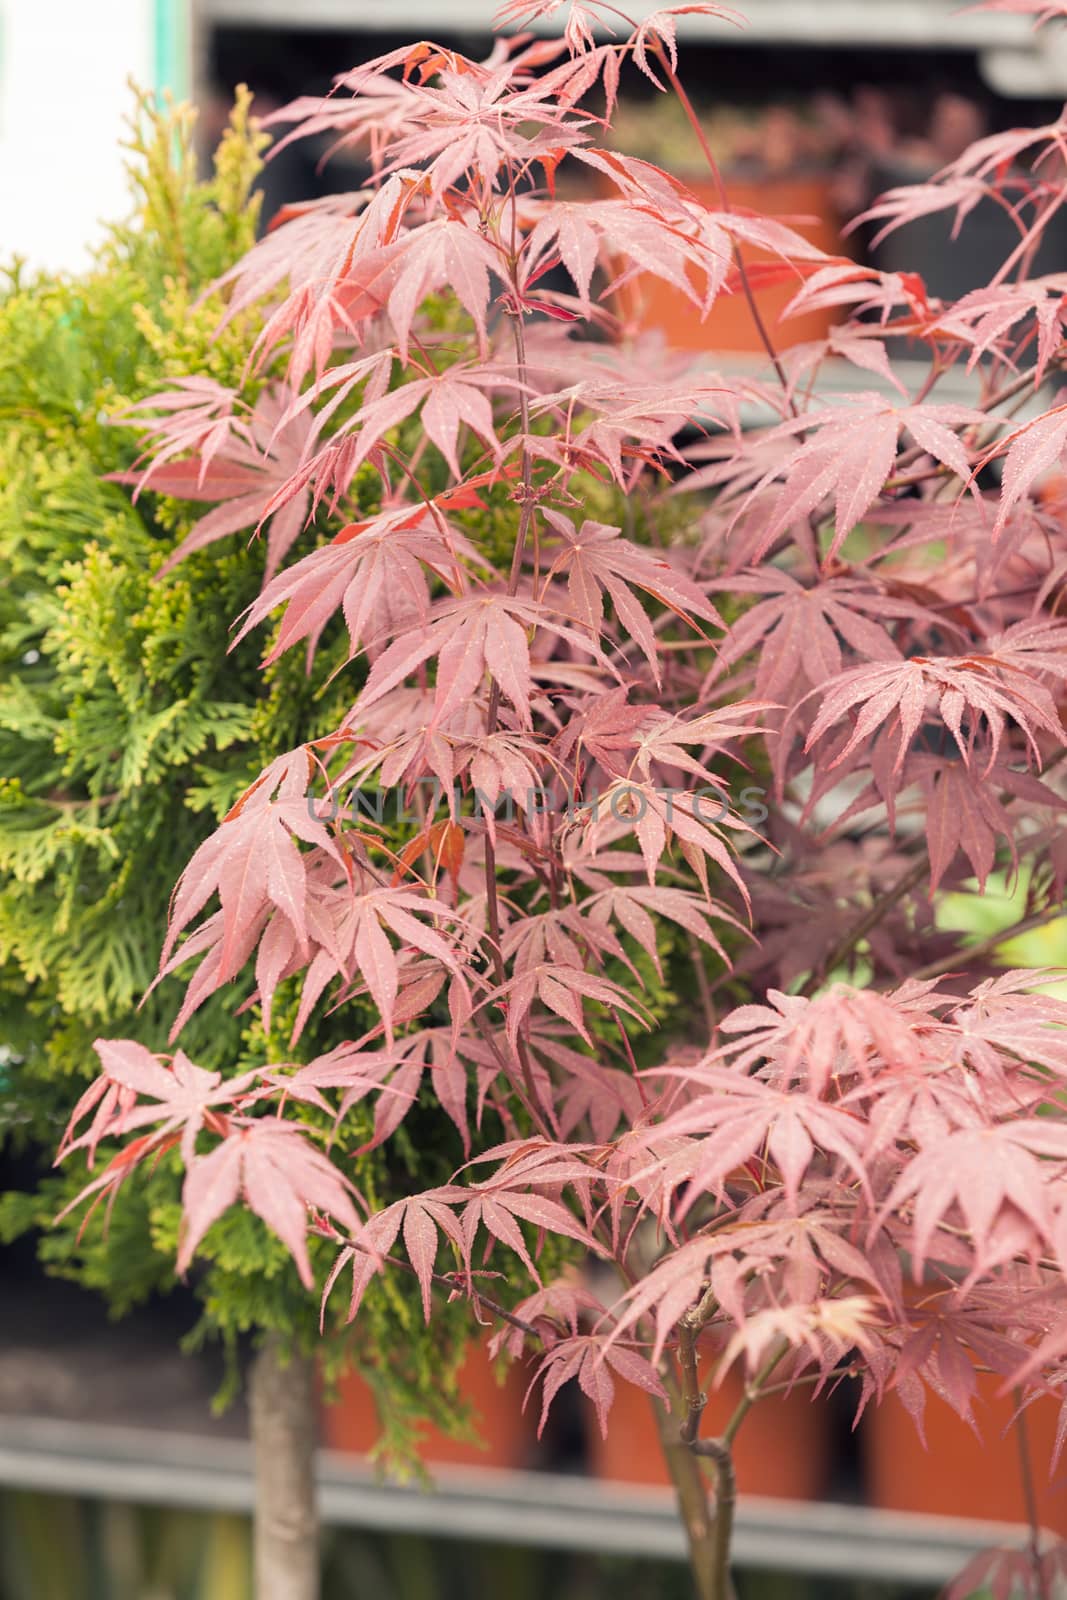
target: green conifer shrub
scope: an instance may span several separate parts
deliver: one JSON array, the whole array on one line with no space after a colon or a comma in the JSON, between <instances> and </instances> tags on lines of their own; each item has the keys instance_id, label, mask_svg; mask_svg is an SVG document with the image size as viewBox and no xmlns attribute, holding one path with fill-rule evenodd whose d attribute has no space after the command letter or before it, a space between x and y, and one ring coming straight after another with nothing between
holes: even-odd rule
<instances>
[{"instance_id":1,"label":"green conifer shrub","mask_svg":"<svg viewBox=\"0 0 1067 1600\"><path fill-rule=\"evenodd\" d=\"M79 277L33 276L15 263L0 293L0 806L0 1136L8 1150L39 1156L40 1182L0 1198L0 1238L35 1232L44 1267L102 1293L116 1314L173 1285L179 1214L180 1166L165 1157L148 1183L124 1186L110 1211L51 1224L85 1182L85 1164L50 1170L58 1133L95 1070L94 1036L123 1035L163 1048L178 986L172 978L145 1000L159 957L159 913L183 864L272 757L335 726L342 702L329 682L336 655L327 641L311 676L289 655L263 673L256 639L228 652L231 619L253 601L263 581L264 543L240 533L183 562L160 583L155 576L206 509L108 481L136 460L137 436L116 419L176 374L192 374L257 392L245 364L259 325L246 316L217 339L218 306L197 299L254 241L258 201L252 189L264 144L242 90L208 178L198 178L191 111L138 102L129 146L136 207L132 221L112 228L91 269ZM305 1350L314 1339L328 1377L354 1353L378 1397L385 1454L398 1464L409 1459L420 1414L446 1428L462 1426L454 1385L468 1314L463 1307L426 1333L413 1283L384 1279L360 1321L358 1349L339 1315L336 1338L317 1344L316 1313L285 1250L258 1220L235 1212L217 1226L193 1280L202 1313L189 1343L220 1336L233 1353L241 1336L276 1332ZM450 1126L430 1110L403 1129L387 1172L380 1151L361 1157L355 1177L370 1201L446 1178L463 1157ZM234 1018L224 1000L212 1000L197 1015L182 1041L201 1063L230 1075L286 1052L293 1007L276 1007L269 1041L258 1020ZM313 1022L292 1059L311 1059L360 1029L360 1005ZM339 526L322 513L300 539L309 550Z\"/></svg>"}]
</instances>

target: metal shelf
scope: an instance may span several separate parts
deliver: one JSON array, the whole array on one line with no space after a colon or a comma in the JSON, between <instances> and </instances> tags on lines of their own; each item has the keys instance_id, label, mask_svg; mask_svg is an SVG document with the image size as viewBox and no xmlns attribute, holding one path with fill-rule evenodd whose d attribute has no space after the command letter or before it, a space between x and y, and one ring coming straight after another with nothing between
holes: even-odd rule
<instances>
[{"instance_id":1,"label":"metal shelf","mask_svg":"<svg viewBox=\"0 0 1067 1600\"><path fill-rule=\"evenodd\" d=\"M1067 29L1048 28L1035 33L1030 18L1003 13L962 13L957 0L766 0L739 0L738 9L747 19L743 30L711 17L683 17L678 20L679 37L737 43L915 50L940 49L977 53L990 86L1005 95L1056 95L1067 92ZM224 23L278 28L333 29L346 32L405 31L438 35L458 32L489 36L498 0L409 0L399 13L394 0L301 0L298 7L290 0L191 0L200 30ZM631 0L630 12L638 18L656 9L662 0ZM559 19L548 18L540 25L546 33L558 30Z\"/></svg>"},{"instance_id":2,"label":"metal shelf","mask_svg":"<svg viewBox=\"0 0 1067 1600\"><path fill-rule=\"evenodd\" d=\"M817 398L827 404L842 402L862 393L877 393L898 406L907 403L898 390L879 374L868 372L836 356L824 360L813 392ZM962 362L945 372L932 396L936 402L967 407L977 406L981 399L980 374L968 373ZM774 379L765 357L727 353L721 356L708 355L708 367L728 378L760 377L769 382ZM892 361L893 370L911 396L917 393L928 374L928 363L905 358ZM1047 380L1039 390L1028 392L1019 402L1013 421L1026 421L1042 414L1050 403L1051 388ZM741 422L745 429L772 425L780 420L780 415L768 406L752 401L743 401L740 407Z\"/></svg>"},{"instance_id":3,"label":"metal shelf","mask_svg":"<svg viewBox=\"0 0 1067 1600\"><path fill-rule=\"evenodd\" d=\"M322 1451L318 1471L321 1511L327 1525L545 1548L602 1551L637 1557L684 1560L684 1541L670 1491L627 1488L568 1476L472 1469L441 1471L432 1490L384 1484L353 1458ZM249 1512L252 1505L251 1456L247 1444L183 1434L22 1417L0 1417L0 1486L160 1506ZM738 1567L940 1585L955 1575L975 1552L995 1544L1023 1542L1025 1530L1012 1526L886 1512L835 1503L800 1504L747 1498L739 1506L734 1544Z\"/></svg>"},{"instance_id":4,"label":"metal shelf","mask_svg":"<svg viewBox=\"0 0 1067 1600\"><path fill-rule=\"evenodd\" d=\"M743 30L711 17L692 16L677 19L680 37L759 42L912 46L979 49L1031 40L1028 19L995 13L960 14L959 0L879 0L874 4L857 0L737 0L737 9L748 21ZM201 15L209 20L283 26L328 27L349 30L420 30L489 32L498 0L409 0L399 11L394 0L302 0L298 8L289 0L200 0ZM627 9L638 18L660 8L653 0L635 0ZM558 31L559 19L545 19L543 31Z\"/></svg>"}]
</instances>

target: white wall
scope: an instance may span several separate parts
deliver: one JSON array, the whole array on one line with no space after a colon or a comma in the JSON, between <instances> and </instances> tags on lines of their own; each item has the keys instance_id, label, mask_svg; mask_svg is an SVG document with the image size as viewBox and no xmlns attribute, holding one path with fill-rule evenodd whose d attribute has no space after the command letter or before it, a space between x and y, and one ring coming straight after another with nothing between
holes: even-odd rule
<instances>
[{"instance_id":1,"label":"white wall","mask_svg":"<svg viewBox=\"0 0 1067 1600\"><path fill-rule=\"evenodd\" d=\"M132 104L125 80L131 73L144 88L154 86L153 32L155 0L0 0L0 258L23 255L35 266L73 269L85 263L87 242L98 237L100 220L122 218L129 209L121 149L122 120Z\"/></svg>"}]
</instances>

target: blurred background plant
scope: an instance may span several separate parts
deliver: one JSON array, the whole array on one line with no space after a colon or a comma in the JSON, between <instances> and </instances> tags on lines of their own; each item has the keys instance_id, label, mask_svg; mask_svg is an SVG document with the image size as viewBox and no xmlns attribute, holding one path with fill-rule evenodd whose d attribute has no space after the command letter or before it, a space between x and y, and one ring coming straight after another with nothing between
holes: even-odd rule
<instances>
[{"instance_id":1,"label":"blurred background plant","mask_svg":"<svg viewBox=\"0 0 1067 1600\"><path fill-rule=\"evenodd\" d=\"M825 94L762 105L731 104L720 101L697 106L702 127L723 174L774 177L827 169L839 155L850 133L848 105L833 96ZM657 164L683 178L691 172L706 177L706 162L681 105L672 96L630 97L623 100L611 126L612 147Z\"/></svg>"},{"instance_id":2,"label":"blurred background plant","mask_svg":"<svg viewBox=\"0 0 1067 1600\"><path fill-rule=\"evenodd\" d=\"M248 1523L240 1516L151 1509L11 1492L0 1495L0 1600L221 1600L249 1600L251 1593L251 1543ZM549 1550L538 1550L336 1528L324 1540L323 1600L471 1600L472 1596L505 1596L513 1600L611 1600L690 1600L687 1569L679 1563ZM741 1573L737 1600L931 1600L933 1590L907 1585L801 1577L795 1574Z\"/></svg>"}]
</instances>

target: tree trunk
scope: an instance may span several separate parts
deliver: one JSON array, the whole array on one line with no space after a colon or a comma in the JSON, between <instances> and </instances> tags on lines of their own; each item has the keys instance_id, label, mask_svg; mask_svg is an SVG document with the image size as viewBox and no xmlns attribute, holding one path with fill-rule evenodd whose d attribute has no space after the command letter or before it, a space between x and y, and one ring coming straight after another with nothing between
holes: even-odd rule
<instances>
[{"instance_id":1,"label":"tree trunk","mask_svg":"<svg viewBox=\"0 0 1067 1600\"><path fill-rule=\"evenodd\" d=\"M666 1404L652 1397L662 1449L675 1490L689 1549L689 1561L697 1600L727 1600L716 1592L713 1570L713 1527L706 1482L699 1460L680 1442L678 1421Z\"/></svg>"},{"instance_id":2,"label":"tree trunk","mask_svg":"<svg viewBox=\"0 0 1067 1600\"><path fill-rule=\"evenodd\" d=\"M314 1476L316 1401L313 1361L294 1352L286 1365L282 1363L280 1340L269 1334L252 1365L249 1393L255 1476L254 1552L256 1600L319 1600L319 1548Z\"/></svg>"},{"instance_id":3,"label":"tree trunk","mask_svg":"<svg viewBox=\"0 0 1067 1600\"><path fill-rule=\"evenodd\" d=\"M716 1512L710 1504L709 1487L701 1462L689 1447L681 1443L678 1419L668 1405L651 1396L665 1460L673 1483L688 1544L690 1567L696 1600L735 1600L735 1591L719 1547L715 1520Z\"/></svg>"}]
</instances>

